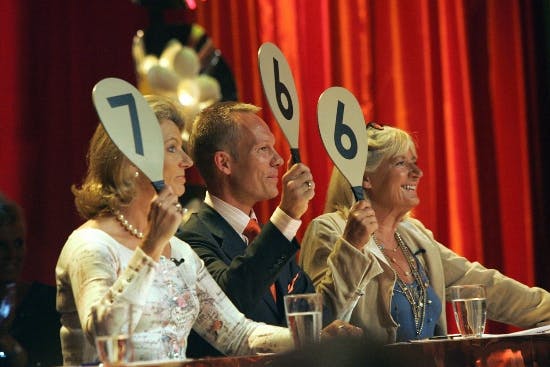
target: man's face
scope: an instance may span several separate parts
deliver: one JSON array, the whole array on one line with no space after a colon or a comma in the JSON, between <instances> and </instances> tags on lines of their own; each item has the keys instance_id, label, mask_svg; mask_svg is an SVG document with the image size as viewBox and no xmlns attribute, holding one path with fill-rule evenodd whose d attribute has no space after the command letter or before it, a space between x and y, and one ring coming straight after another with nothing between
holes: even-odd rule
<instances>
[{"instance_id":1,"label":"man's face","mask_svg":"<svg viewBox=\"0 0 550 367\"><path fill-rule=\"evenodd\" d=\"M274 148L275 138L264 121L254 113L240 112L236 114L241 124L241 133L236 145L237 157L231 157L231 165L230 184L233 197L242 204L251 207L258 202L274 198L278 195L278 182L279 168L284 161Z\"/></svg>"}]
</instances>

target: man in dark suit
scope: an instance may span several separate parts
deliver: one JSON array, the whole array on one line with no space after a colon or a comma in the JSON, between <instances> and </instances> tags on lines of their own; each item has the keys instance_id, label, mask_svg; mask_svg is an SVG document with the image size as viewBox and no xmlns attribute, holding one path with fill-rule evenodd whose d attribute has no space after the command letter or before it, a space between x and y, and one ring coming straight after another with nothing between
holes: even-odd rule
<instances>
[{"instance_id":1,"label":"man in dark suit","mask_svg":"<svg viewBox=\"0 0 550 367\"><path fill-rule=\"evenodd\" d=\"M203 206L187 222L178 236L189 244L203 260L210 273L241 312L251 319L276 325L286 325L283 297L288 294L316 292L310 279L297 265L294 256L299 248L295 235L301 223L300 219L314 194L315 185L309 168L301 163L293 164L282 177L281 201L268 222L259 231L253 205L278 196L278 170L284 162L274 148L275 139L265 122L256 113L260 108L248 104L232 102L223 102L204 109L195 120L190 140L191 154L206 184L207 191ZM212 350L207 352L191 338L187 355L196 357L215 354Z\"/></svg>"}]
</instances>

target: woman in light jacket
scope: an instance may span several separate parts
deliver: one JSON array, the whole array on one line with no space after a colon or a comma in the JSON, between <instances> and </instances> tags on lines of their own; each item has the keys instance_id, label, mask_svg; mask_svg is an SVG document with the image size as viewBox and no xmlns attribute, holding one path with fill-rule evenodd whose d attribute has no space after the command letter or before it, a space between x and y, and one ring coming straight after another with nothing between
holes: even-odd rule
<instances>
[{"instance_id":1,"label":"woman in light jacket","mask_svg":"<svg viewBox=\"0 0 550 367\"><path fill-rule=\"evenodd\" d=\"M310 276L319 290L328 298L338 316L363 329L367 338L386 343L426 338L447 333L445 304L450 286L464 284L483 284L487 289L487 314L489 319L526 328L550 324L550 294L543 289L526 286L476 262L471 262L436 241L431 231L418 220L411 217L408 213L419 204L417 189L424 172L416 165L416 147L410 135L402 130L370 123L367 130L369 142L367 164L364 175L363 186L366 199L355 203L349 184L335 168L330 183L326 211L330 211L313 220L306 231L301 245L301 265Z\"/></svg>"}]
</instances>

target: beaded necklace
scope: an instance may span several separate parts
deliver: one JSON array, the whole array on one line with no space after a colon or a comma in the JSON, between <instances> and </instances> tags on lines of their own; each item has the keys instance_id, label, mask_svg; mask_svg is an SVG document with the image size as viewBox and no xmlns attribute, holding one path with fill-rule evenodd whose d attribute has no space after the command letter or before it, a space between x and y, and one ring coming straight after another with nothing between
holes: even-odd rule
<instances>
[{"instance_id":1,"label":"beaded necklace","mask_svg":"<svg viewBox=\"0 0 550 367\"><path fill-rule=\"evenodd\" d=\"M122 213L118 210L112 210L113 213L118 222L131 234L139 239L143 239L143 232L139 231L136 227L129 223L128 221Z\"/></svg>"},{"instance_id":2,"label":"beaded necklace","mask_svg":"<svg viewBox=\"0 0 550 367\"><path fill-rule=\"evenodd\" d=\"M404 255L412 272L405 271L397 262L395 258L387 255L383 244L379 243L375 235L373 233L373 239L388 261L392 269L397 280L397 284L411 306L416 330L417 336L421 334L424 325L426 309L427 295L428 282L423 280L421 276L415 259L410 250L405 244L399 233L395 232L394 236L398 245L395 249L389 249L394 252L395 252L397 248L400 248ZM412 273L413 277L416 282L416 287L414 284L408 285L399 277L395 268L390 264L394 263L407 277Z\"/></svg>"}]
</instances>

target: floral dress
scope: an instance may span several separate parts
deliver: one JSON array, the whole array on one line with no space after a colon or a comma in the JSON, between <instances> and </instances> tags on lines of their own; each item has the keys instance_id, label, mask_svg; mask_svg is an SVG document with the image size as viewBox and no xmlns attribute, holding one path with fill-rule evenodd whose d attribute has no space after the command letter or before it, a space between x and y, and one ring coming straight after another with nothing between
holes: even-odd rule
<instances>
[{"instance_id":1,"label":"floral dress","mask_svg":"<svg viewBox=\"0 0 550 367\"><path fill-rule=\"evenodd\" d=\"M101 230L87 228L74 231L69 237L61 253L56 267L57 307L62 316L60 333L65 364L80 364L96 361L97 357L93 341L93 332L91 310L93 306L99 304L132 303L134 312L132 338L137 360L185 359L188 334L192 328L223 353L230 354L248 354L256 352L276 352L290 348L292 343L288 329L254 322L248 319L235 308L207 271L202 261L186 243L174 237L170 240L171 258L162 257L157 263L139 249L131 250L125 247Z\"/></svg>"}]
</instances>

